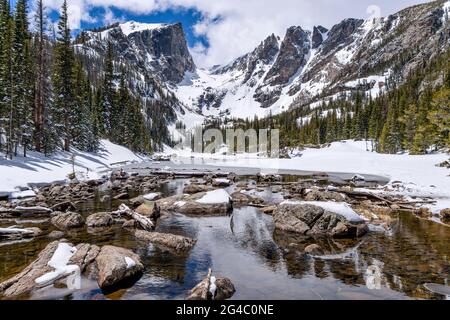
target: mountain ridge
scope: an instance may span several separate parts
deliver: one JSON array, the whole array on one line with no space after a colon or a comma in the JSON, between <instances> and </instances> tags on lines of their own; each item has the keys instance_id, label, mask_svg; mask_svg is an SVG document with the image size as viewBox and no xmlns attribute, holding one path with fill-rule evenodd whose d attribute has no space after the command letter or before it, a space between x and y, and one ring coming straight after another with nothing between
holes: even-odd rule
<instances>
[{"instance_id":1,"label":"mountain ridge","mask_svg":"<svg viewBox=\"0 0 450 320\"><path fill-rule=\"evenodd\" d=\"M162 102L171 116L166 118L168 127L178 121L189 127L201 124L205 119L222 117L241 118L263 117L308 105L313 107L323 102L356 90L361 90L374 96L386 91L385 84L387 77L406 78L409 72L420 66L421 61L445 50L449 43L448 11L450 1L439 0L406 8L390 16L364 20L352 18L345 19L328 29L318 24L311 30L305 30L300 26L293 26L287 29L286 34L282 37L271 34L252 51L225 65L206 70L197 67L188 48L182 24L145 24L130 21L110 28L97 33L90 31L86 33L94 43L84 42L82 46L86 49L102 52L99 47L105 46L105 41L113 41L120 61L133 66L136 71L134 82L139 83L136 87L145 87L152 83L150 90L135 90L139 94L145 92L144 96ZM172 96L170 104L154 93L159 90Z\"/></svg>"}]
</instances>

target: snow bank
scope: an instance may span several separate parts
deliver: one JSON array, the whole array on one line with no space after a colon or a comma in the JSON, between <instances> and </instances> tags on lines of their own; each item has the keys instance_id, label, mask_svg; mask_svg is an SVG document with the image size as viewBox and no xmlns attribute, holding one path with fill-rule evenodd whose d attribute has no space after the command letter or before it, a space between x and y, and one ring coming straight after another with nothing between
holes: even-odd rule
<instances>
[{"instance_id":1,"label":"snow bank","mask_svg":"<svg viewBox=\"0 0 450 320\"><path fill-rule=\"evenodd\" d=\"M351 208L349 204L345 203L330 202L312 201L285 201L280 204L295 205L311 205L323 208L325 210L334 213L343 217L350 222L362 222L365 220L360 216Z\"/></svg>"},{"instance_id":2,"label":"snow bank","mask_svg":"<svg viewBox=\"0 0 450 320\"><path fill-rule=\"evenodd\" d=\"M74 247L73 247L66 243L60 243L54 253L52 257L47 265L55 269L54 271L47 273L40 277L34 281L39 285L43 285L43 286L52 284L53 282L62 277L68 276L67 281L67 287L70 289L80 289L81 287L80 268L76 265L67 265L73 254L78 250Z\"/></svg>"},{"instance_id":3,"label":"snow bank","mask_svg":"<svg viewBox=\"0 0 450 320\"><path fill-rule=\"evenodd\" d=\"M133 33L148 30L153 30L162 28L167 26L167 24L158 24L140 23L132 21L130 21L119 25L122 31L122 33L128 36Z\"/></svg>"},{"instance_id":4,"label":"snow bank","mask_svg":"<svg viewBox=\"0 0 450 320\"><path fill-rule=\"evenodd\" d=\"M212 276L211 275L210 282L209 290L213 297L215 297L216 292L217 288L216 283L216 277Z\"/></svg>"},{"instance_id":5,"label":"snow bank","mask_svg":"<svg viewBox=\"0 0 450 320\"><path fill-rule=\"evenodd\" d=\"M152 201L159 196L159 193L150 193L143 196L143 197L145 200Z\"/></svg>"},{"instance_id":6,"label":"snow bank","mask_svg":"<svg viewBox=\"0 0 450 320\"><path fill-rule=\"evenodd\" d=\"M136 266L136 262L131 258L129 257L125 257L125 261L127 266L127 269L129 269L135 266Z\"/></svg>"},{"instance_id":7,"label":"snow bank","mask_svg":"<svg viewBox=\"0 0 450 320\"><path fill-rule=\"evenodd\" d=\"M227 203L231 200L230 196L227 191L226 191L222 189L221 189L216 190L207 192L204 196L196 201L197 203L206 204L216 204Z\"/></svg>"},{"instance_id":8,"label":"snow bank","mask_svg":"<svg viewBox=\"0 0 450 320\"><path fill-rule=\"evenodd\" d=\"M147 158L137 155L126 148L112 143L106 140L102 140L100 146L99 152L95 154L93 153L81 152L75 149L70 152L60 152L50 157L46 157L42 154L34 152L29 152L27 158L21 157L16 157L12 160L5 160L0 153L0 195L7 195L13 198L33 195L33 190L24 191L20 191L19 186L24 187L30 184L45 183L49 183L57 181L66 181L68 176L72 171L72 165L71 156L75 155L75 169L78 180L98 179L104 172L120 164L142 161Z\"/></svg>"}]
</instances>

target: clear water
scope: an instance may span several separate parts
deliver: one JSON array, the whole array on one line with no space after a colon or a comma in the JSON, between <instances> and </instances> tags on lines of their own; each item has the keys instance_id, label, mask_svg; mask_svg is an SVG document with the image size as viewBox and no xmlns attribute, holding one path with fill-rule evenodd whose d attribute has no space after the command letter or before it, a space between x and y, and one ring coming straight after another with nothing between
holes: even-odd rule
<instances>
[{"instance_id":1,"label":"clear water","mask_svg":"<svg viewBox=\"0 0 450 320\"><path fill-rule=\"evenodd\" d=\"M237 290L234 299L446 299L443 295L433 293L424 288L425 283L447 284L450 276L450 228L442 225L405 214L400 214L398 223L391 234L376 232L356 241L324 239L314 240L275 231L271 216L261 214L255 207L234 208L232 215L224 217L191 217L175 214L161 221L157 231L183 235L195 238L198 242L191 252L184 256L178 256L142 242L136 241L132 234L118 225L102 232L93 234L86 230L68 233L66 238L74 244L85 242L100 245L111 244L131 249L140 255L146 268L145 275L130 288L121 290L105 296L94 281L83 279L83 289L75 292L53 288L41 290L22 299L183 299L191 289L206 276L208 268L212 268L214 273L231 279ZM51 240L42 236L32 241L0 246L0 282L16 274L35 259L37 255ZM102 204L97 199L84 203L80 209L86 215L96 212L115 209L121 202ZM318 242L325 250L327 255L320 258L306 257L301 254L305 246ZM176 180L163 186L161 190L165 196L181 193L186 180ZM47 233L55 229L48 222L38 225ZM262 194L273 200L280 196L267 190ZM1 227L18 223L0 221ZM24 226L37 226L25 220Z\"/></svg>"}]
</instances>

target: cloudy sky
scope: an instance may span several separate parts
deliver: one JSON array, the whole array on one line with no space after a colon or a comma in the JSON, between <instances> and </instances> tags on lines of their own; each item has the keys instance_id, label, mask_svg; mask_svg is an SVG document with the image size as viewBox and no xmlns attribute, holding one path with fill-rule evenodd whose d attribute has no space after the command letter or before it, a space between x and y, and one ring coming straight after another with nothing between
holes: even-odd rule
<instances>
[{"instance_id":1,"label":"cloudy sky","mask_svg":"<svg viewBox=\"0 0 450 320\"><path fill-rule=\"evenodd\" d=\"M319 24L329 27L347 17L367 18L375 16L386 16L408 6L428 1L426 0L273 0L68 0L71 25L73 29L79 29L90 28L118 21L133 20L141 22L182 22L188 37L189 45L198 65L203 66L209 66L226 63L239 56L251 50L265 38L272 33L283 35L289 26L299 25L307 29ZM50 16L54 17L64 0L44 0L44 4L53 12Z\"/></svg>"}]
</instances>

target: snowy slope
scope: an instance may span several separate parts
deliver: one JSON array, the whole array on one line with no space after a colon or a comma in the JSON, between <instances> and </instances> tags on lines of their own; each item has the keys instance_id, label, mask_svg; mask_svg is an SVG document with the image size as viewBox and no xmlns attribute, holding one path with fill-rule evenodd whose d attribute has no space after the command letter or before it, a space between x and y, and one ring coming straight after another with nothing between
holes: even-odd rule
<instances>
[{"instance_id":1,"label":"snowy slope","mask_svg":"<svg viewBox=\"0 0 450 320\"><path fill-rule=\"evenodd\" d=\"M449 44L440 42L441 34L446 32L447 24L437 22L441 19L444 23L445 12L450 6L448 2L434 2L408 8L388 17L364 20L346 19L320 35L307 30L308 39L293 38L289 31L298 27L290 27L284 37L271 35L253 51L222 67L216 67L211 70L197 70L185 74L185 79L173 89L178 98L192 110L197 110L207 117L220 117L225 115L240 118L264 117L270 114L278 114L293 107L300 107L304 105L317 106L344 93L348 94L355 90L362 90L374 97L385 91L386 79L393 74L394 66L398 74L394 74L398 78L402 78L425 56L436 54L436 49L445 50ZM274 77L273 72L280 57L294 54L292 48L298 48L307 45L305 60L288 81L274 83L273 79L289 69L289 63L284 64ZM399 55L406 54L413 47L420 47L421 51L400 67L395 64ZM276 56L271 52L278 45ZM317 36L321 36L321 41L317 43Z\"/></svg>"},{"instance_id":2,"label":"snowy slope","mask_svg":"<svg viewBox=\"0 0 450 320\"><path fill-rule=\"evenodd\" d=\"M71 153L61 152L50 157L44 157L41 153L29 152L27 159L19 156L11 160L5 160L2 155L0 162L0 195L18 193L17 187L24 187L29 184L38 183L48 183L56 181L66 181L68 174L72 173L72 165L71 156L75 155L75 171L79 180L97 179L106 171L120 164L132 162L139 162L147 158L140 156L121 146L116 145L106 140L102 140L99 153L97 154L82 152L73 149ZM20 193L16 195L24 195Z\"/></svg>"},{"instance_id":3,"label":"snowy slope","mask_svg":"<svg viewBox=\"0 0 450 320\"><path fill-rule=\"evenodd\" d=\"M450 178L448 169L435 167L440 163L449 159L449 154L443 153L428 155L411 155L407 154L395 155L381 154L374 152L367 151L366 141L345 141L332 143L329 148L317 149L307 149L303 151L296 152L297 157L290 159L272 159L262 158L252 154L242 154L235 156L225 156L214 154L196 154L185 151L170 150L169 151L187 159L192 156L204 159L205 164L224 167L260 168L264 171L275 173L279 170L297 170L315 172L348 173L375 175L390 179L389 192L406 195L412 197L430 197L438 200L437 204L430 207L436 212L441 209L450 207ZM395 182L402 182L398 187Z\"/></svg>"},{"instance_id":4,"label":"snowy slope","mask_svg":"<svg viewBox=\"0 0 450 320\"><path fill-rule=\"evenodd\" d=\"M152 30L164 28L165 27L169 25L167 24L158 24L140 23L132 21L130 21L119 25L121 29L123 34L127 36L135 32L141 32L147 30Z\"/></svg>"}]
</instances>

